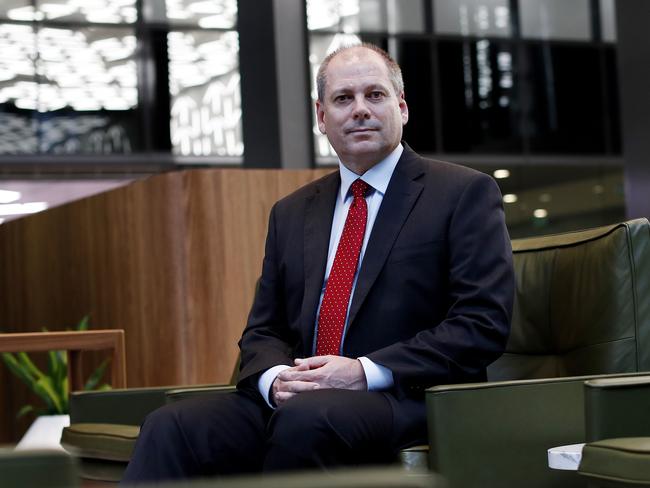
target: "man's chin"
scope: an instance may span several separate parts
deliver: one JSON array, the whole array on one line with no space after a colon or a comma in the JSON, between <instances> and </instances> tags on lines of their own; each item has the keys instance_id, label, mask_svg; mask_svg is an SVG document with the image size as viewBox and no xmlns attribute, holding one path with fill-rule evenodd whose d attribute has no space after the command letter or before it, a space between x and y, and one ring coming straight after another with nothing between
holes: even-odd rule
<instances>
[{"instance_id":1,"label":"man's chin","mask_svg":"<svg viewBox=\"0 0 650 488\"><path fill-rule=\"evenodd\" d=\"M379 162L386 157L388 153L385 145L377 142L365 141L347 146L345 154L339 155L342 161L348 161L354 164L370 167Z\"/></svg>"},{"instance_id":2,"label":"man's chin","mask_svg":"<svg viewBox=\"0 0 650 488\"><path fill-rule=\"evenodd\" d=\"M348 152L352 155L371 155L374 153L380 153L383 145L376 141L369 139L352 142L348 147Z\"/></svg>"}]
</instances>

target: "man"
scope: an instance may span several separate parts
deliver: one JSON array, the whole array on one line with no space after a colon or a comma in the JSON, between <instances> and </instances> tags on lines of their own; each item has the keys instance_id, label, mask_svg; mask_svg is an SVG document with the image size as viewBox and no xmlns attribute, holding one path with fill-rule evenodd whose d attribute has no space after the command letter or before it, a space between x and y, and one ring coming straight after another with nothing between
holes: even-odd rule
<instances>
[{"instance_id":1,"label":"man","mask_svg":"<svg viewBox=\"0 0 650 488\"><path fill-rule=\"evenodd\" d=\"M372 45L345 47L327 57L319 70L317 112L320 131L326 134L340 160L339 171L303 187L272 208L260 285L240 345L242 359L237 393L181 403L158 410L147 418L124 480L133 481L254 471L267 471L391 461L402 447L426 442L424 389L436 384L486 380L485 367L502 353L508 335L513 296L511 253L499 190L490 177L460 166L422 159L400 140L408 115L400 69L387 53Z\"/></svg>"}]
</instances>

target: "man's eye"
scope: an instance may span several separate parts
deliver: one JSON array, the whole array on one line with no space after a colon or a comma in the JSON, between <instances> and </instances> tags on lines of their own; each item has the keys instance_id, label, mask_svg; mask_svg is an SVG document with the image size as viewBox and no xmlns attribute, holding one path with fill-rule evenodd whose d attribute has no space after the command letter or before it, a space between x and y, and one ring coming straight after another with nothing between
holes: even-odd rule
<instances>
[{"instance_id":1,"label":"man's eye","mask_svg":"<svg viewBox=\"0 0 650 488\"><path fill-rule=\"evenodd\" d=\"M379 99L383 98L383 92L378 91L374 91L370 93L370 98L375 99Z\"/></svg>"},{"instance_id":2,"label":"man's eye","mask_svg":"<svg viewBox=\"0 0 650 488\"><path fill-rule=\"evenodd\" d=\"M349 96L347 95L340 95L335 98L335 101L341 103L339 102L344 102L348 100L349 98Z\"/></svg>"}]
</instances>

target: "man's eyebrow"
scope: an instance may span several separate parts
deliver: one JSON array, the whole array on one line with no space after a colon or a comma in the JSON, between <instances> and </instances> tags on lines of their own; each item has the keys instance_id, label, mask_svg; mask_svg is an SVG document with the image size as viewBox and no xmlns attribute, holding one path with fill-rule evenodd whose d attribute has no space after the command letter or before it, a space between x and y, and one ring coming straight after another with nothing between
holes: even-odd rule
<instances>
[{"instance_id":1,"label":"man's eyebrow","mask_svg":"<svg viewBox=\"0 0 650 488\"><path fill-rule=\"evenodd\" d=\"M363 87L363 91L365 92L378 90L385 91L389 91L389 86L379 83L372 83ZM333 98L340 95L347 94L355 90L347 86L343 86L338 88L333 89L330 95Z\"/></svg>"},{"instance_id":2,"label":"man's eyebrow","mask_svg":"<svg viewBox=\"0 0 650 488\"><path fill-rule=\"evenodd\" d=\"M388 87L382 84L376 83L375 83L368 85L366 88L366 90L378 90L387 91L388 89Z\"/></svg>"},{"instance_id":3,"label":"man's eyebrow","mask_svg":"<svg viewBox=\"0 0 650 488\"><path fill-rule=\"evenodd\" d=\"M346 87L342 87L340 88L334 89L330 94L330 98L334 99L335 98L341 95L349 94L352 91L348 88Z\"/></svg>"}]
</instances>

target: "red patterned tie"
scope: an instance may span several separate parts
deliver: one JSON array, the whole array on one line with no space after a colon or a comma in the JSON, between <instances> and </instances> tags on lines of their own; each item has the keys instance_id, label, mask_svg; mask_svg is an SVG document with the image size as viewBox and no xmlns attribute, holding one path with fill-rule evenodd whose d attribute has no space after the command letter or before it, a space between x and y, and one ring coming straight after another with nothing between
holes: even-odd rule
<instances>
[{"instance_id":1,"label":"red patterned tie","mask_svg":"<svg viewBox=\"0 0 650 488\"><path fill-rule=\"evenodd\" d=\"M340 348L353 282L365 233L368 212L365 195L370 185L358 178L351 186L353 198L336 252L332 268L330 272L320 310L318 321L318 331L316 355L338 355Z\"/></svg>"}]
</instances>

